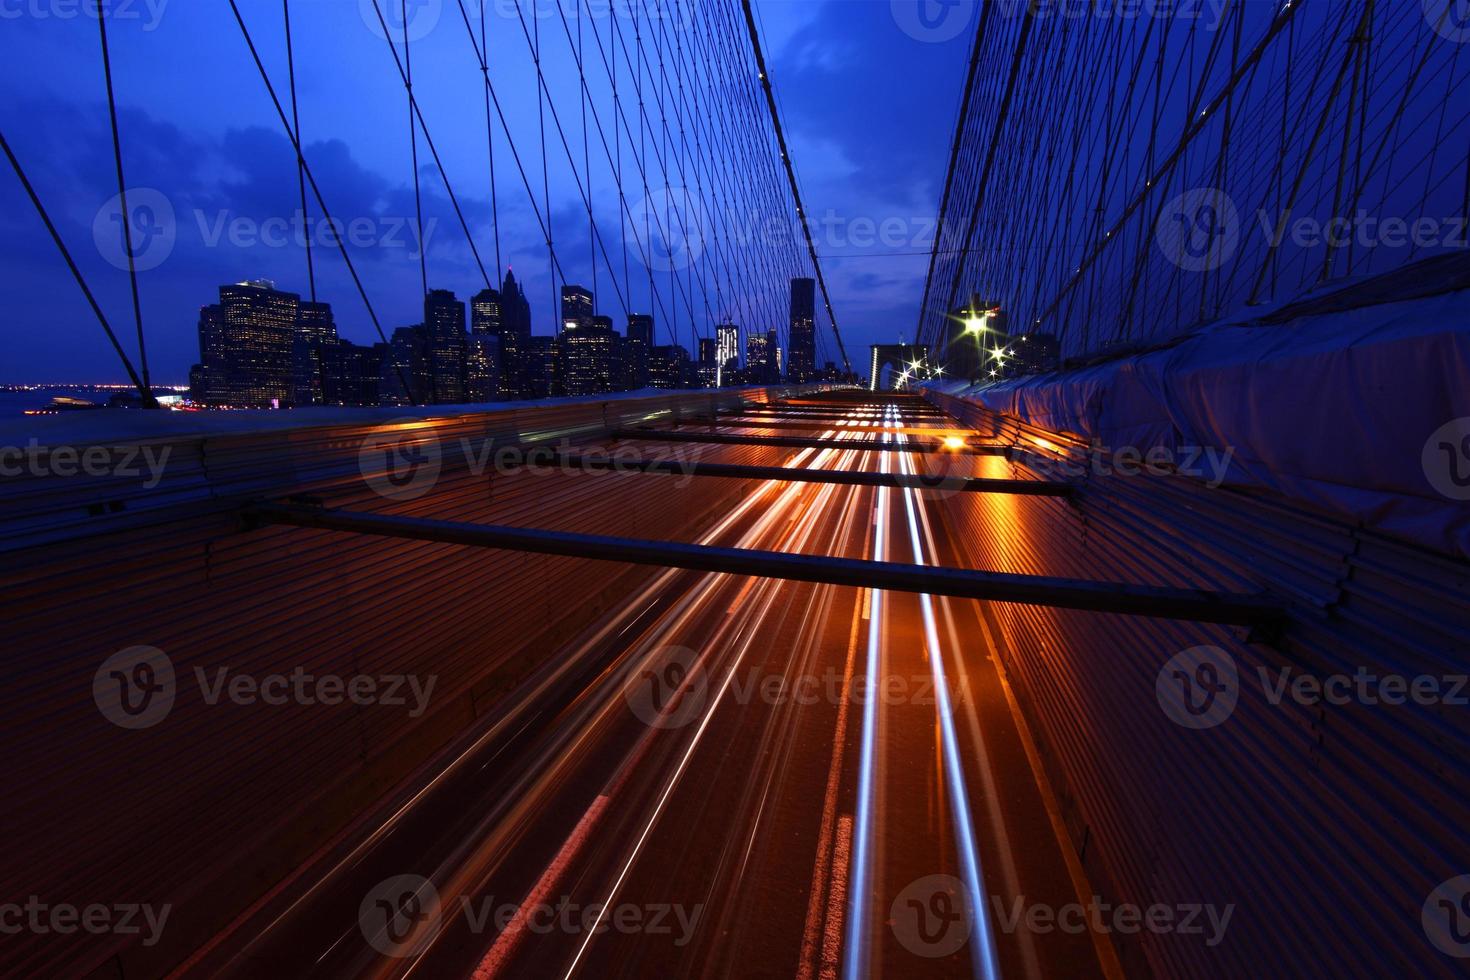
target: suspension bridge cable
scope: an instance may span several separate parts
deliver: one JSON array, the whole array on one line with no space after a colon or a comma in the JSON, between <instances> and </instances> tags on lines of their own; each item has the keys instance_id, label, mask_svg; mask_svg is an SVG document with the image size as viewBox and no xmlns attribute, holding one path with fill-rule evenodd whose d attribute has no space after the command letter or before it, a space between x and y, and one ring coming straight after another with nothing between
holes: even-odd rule
<instances>
[{"instance_id":1,"label":"suspension bridge cable","mask_svg":"<svg viewBox=\"0 0 1470 980\"><path fill-rule=\"evenodd\" d=\"M132 215L127 204L127 194L120 140L120 135L106 26L106 13L102 0L96 0L96 7L109 112L125 252L127 258L133 311L136 328L142 384L145 394L143 405L148 408L157 408L158 404L152 395L147 356L136 261L131 232Z\"/></svg>"},{"instance_id":2,"label":"suspension bridge cable","mask_svg":"<svg viewBox=\"0 0 1470 980\"><path fill-rule=\"evenodd\" d=\"M105 315L40 199L18 159L12 150L2 131L0 131L0 147L4 152L27 194L98 320L130 379L138 390L144 407L155 408L159 406L149 387L139 375L110 325Z\"/></svg>"},{"instance_id":3,"label":"suspension bridge cable","mask_svg":"<svg viewBox=\"0 0 1470 980\"><path fill-rule=\"evenodd\" d=\"M791 158L778 113L769 72L761 45L750 0L741 0L749 36L783 163L785 167L800 226L805 239L815 275L843 364L845 374L851 374L851 366L832 307L830 297L802 201Z\"/></svg>"}]
</instances>

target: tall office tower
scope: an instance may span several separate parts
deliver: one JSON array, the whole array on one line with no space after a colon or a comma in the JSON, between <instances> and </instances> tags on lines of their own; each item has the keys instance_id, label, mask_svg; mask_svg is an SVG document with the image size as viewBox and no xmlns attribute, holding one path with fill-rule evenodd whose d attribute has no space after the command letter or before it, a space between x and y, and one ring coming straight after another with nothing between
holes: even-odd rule
<instances>
[{"instance_id":1,"label":"tall office tower","mask_svg":"<svg viewBox=\"0 0 1470 980\"><path fill-rule=\"evenodd\" d=\"M500 337L502 330L502 306L501 295L496 289L487 287L473 297L470 308L471 333L478 335L489 335Z\"/></svg>"},{"instance_id":2,"label":"tall office tower","mask_svg":"<svg viewBox=\"0 0 1470 980\"><path fill-rule=\"evenodd\" d=\"M594 313L594 296L590 291L579 285L566 284L561 287L561 321L564 332L590 326Z\"/></svg>"},{"instance_id":3,"label":"tall office tower","mask_svg":"<svg viewBox=\"0 0 1470 980\"><path fill-rule=\"evenodd\" d=\"M381 365L379 402L384 405L425 405L432 391L430 361L430 348L428 332L423 324L395 329Z\"/></svg>"},{"instance_id":4,"label":"tall office tower","mask_svg":"<svg viewBox=\"0 0 1470 980\"><path fill-rule=\"evenodd\" d=\"M739 367L739 351L738 328L735 324L717 324L716 333L716 386L734 383L734 377Z\"/></svg>"},{"instance_id":5,"label":"tall office tower","mask_svg":"<svg viewBox=\"0 0 1470 980\"><path fill-rule=\"evenodd\" d=\"M293 341L293 403L298 406L328 404L327 391L337 389L336 379L330 376L337 363L327 352L335 348L338 336L330 304L303 300L299 305L298 320Z\"/></svg>"},{"instance_id":6,"label":"tall office tower","mask_svg":"<svg viewBox=\"0 0 1470 980\"><path fill-rule=\"evenodd\" d=\"M499 342L498 395L501 400L514 400L528 397L526 366L529 351L530 337L507 331L500 335Z\"/></svg>"},{"instance_id":7,"label":"tall office tower","mask_svg":"<svg viewBox=\"0 0 1470 980\"><path fill-rule=\"evenodd\" d=\"M324 405L360 406L377 405L383 354L382 345L363 346L340 338L323 349L324 377L326 381L324 389Z\"/></svg>"},{"instance_id":8,"label":"tall office tower","mask_svg":"<svg viewBox=\"0 0 1470 980\"><path fill-rule=\"evenodd\" d=\"M746 343L746 374L748 383L766 385L775 383L778 378L777 357L777 332L772 330L765 333L753 333L748 335Z\"/></svg>"},{"instance_id":9,"label":"tall office tower","mask_svg":"<svg viewBox=\"0 0 1470 980\"><path fill-rule=\"evenodd\" d=\"M810 278L794 278L791 282L788 373L789 381L800 383L811 380L816 374L815 321L815 281Z\"/></svg>"},{"instance_id":10,"label":"tall office tower","mask_svg":"<svg viewBox=\"0 0 1470 980\"><path fill-rule=\"evenodd\" d=\"M534 398L558 397L562 392L559 337L532 335L518 339L524 344L524 357L525 397Z\"/></svg>"},{"instance_id":11,"label":"tall office tower","mask_svg":"<svg viewBox=\"0 0 1470 980\"><path fill-rule=\"evenodd\" d=\"M629 314L626 339L624 348L625 387L629 390L637 390L649 387L649 359L653 344L653 317L647 314Z\"/></svg>"},{"instance_id":12,"label":"tall office tower","mask_svg":"<svg viewBox=\"0 0 1470 980\"><path fill-rule=\"evenodd\" d=\"M676 389L688 387L691 371L688 351L680 345L655 346L650 349L649 362L649 387L663 389Z\"/></svg>"},{"instance_id":13,"label":"tall office tower","mask_svg":"<svg viewBox=\"0 0 1470 980\"><path fill-rule=\"evenodd\" d=\"M532 327L531 322L530 304L511 270L508 269L500 292L501 304L502 333L515 333L520 336L530 336Z\"/></svg>"},{"instance_id":14,"label":"tall office tower","mask_svg":"<svg viewBox=\"0 0 1470 980\"><path fill-rule=\"evenodd\" d=\"M224 336L224 312L222 306L209 305L201 307L197 325L200 360L190 370L191 399L198 404L217 404L222 402L223 384L222 372L225 365Z\"/></svg>"},{"instance_id":15,"label":"tall office tower","mask_svg":"<svg viewBox=\"0 0 1470 980\"><path fill-rule=\"evenodd\" d=\"M713 369L717 362L717 344L715 338L698 338L698 362L700 366L708 366Z\"/></svg>"},{"instance_id":16,"label":"tall office tower","mask_svg":"<svg viewBox=\"0 0 1470 980\"><path fill-rule=\"evenodd\" d=\"M202 401L210 405L240 407L279 407L289 403L294 395L293 359L300 304L299 295L277 291L269 281L251 281L219 287L220 304L201 308L199 325L201 360L198 372L190 372L200 382Z\"/></svg>"},{"instance_id":17,"label":"tall office tower","mask_svg":"<svg viewBox=\"0 0 1470 980\"><path fill-rule=\"evenodd\" d=\"M499 389L500 336L484 333L475 333L466 338L466 363L465 400L470 403L481 403L499 400Z\"/></svg>"},{"instance_id":18,"label":"tall office tower","mask_svg":"<svg viewBox=\"0 0 1470 980\"><path fill-rule=\"evenodd\" d=\"M604 316L594 316L588 325L569 329L560 337L563 386L566 396L599 394L623 389L622 339L613 328L611 319Z\"/></svg>"},{"instance_id":19,"label":"tall office tower","mask_svg":"<svg viewBox=\"0 0 1470 980\"><path fill-rule=\"evenodd\" d=\"M432 401L436 404L456 404L464 401L465 351L465 304L457 299L451 290L433 290L426 296L424 325L428 335Z\"/></svg>"}]
</instances>

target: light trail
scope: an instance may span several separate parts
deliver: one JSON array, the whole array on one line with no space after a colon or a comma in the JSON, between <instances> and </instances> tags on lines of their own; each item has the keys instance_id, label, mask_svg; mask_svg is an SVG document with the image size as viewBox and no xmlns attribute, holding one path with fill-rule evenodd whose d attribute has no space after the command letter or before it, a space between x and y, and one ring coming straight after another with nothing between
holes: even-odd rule
<instances>
[{"instance_id":1,"label":"light trail","mask_svg":"<svg viewBox=\"0 0 1470 980\"><path fill-rule=\"evenodd\" d=\"M925 635L931 654L930 660L935 674L936 707L939 718L945 759L945 769L951 784L952 811L957 841L965 871L965 884L972 917L971 954L977 976L991 980L1000 976L993 935L987 914L988 904L974 832L968 794L955 728L942 647L939 638L932 596L921 593L920 600ZM916 490L904 490L903 494L910 536L916 563L927 564L915 509ZM911 470L908 459L900 453L900 467L905 473Z\"/></svg>"},{"instance_id":2,"label":"light trail","mask_svg":"<svg viewBox=\"0 0 1470 980\"><path fill-rule=\"evenodd\" d=\"M878 698L872 693L879 690L879 662L882 646L883 591L870 590L869 624L867 637L866 696L864 706L853 864L850 880L850 905L847 918L844 975L851 980L865 978L868 947L866 928L868 895L871 878L872 848L872 813L875 788L876 718ZM887 531L888 488L879 488L875 496L875 525L873 555L876 560L887 560ZM880 455L879 472L888 472L889 453L885 450Z\"/></svg>"}]
</instances>

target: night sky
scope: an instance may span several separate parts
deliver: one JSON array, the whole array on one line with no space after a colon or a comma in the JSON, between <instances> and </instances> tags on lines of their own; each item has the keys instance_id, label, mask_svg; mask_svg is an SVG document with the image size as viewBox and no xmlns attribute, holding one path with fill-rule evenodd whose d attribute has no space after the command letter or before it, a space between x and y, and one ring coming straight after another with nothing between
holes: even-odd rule
<instances>
[{"instance_id":1,"label":"night sky","mask_svg":"<svg viewBox=\"0 0 1470 980\"><path fill-rule=\"evenodd\" d=\"M761 0L762 33L794 155L848 350L859 365L866 344L912 336L973 25L973 4L946 6L932 25L901 24L905 10L884 0ZM196 314L224 282L266 277L292 292L308 290L302 250L293 242L274 246L230 234L230 223L243 218L247 228L295 214L298 204L293 154L225 0L130 0L109 25L129 192L156 191L174 212L172 245L153 252L160 262L140 276L152 376L158 383L183 383L197 355ZM352 250L385 331L421 320L419 263L412 245L413 190L404 92L385 41L368 28L358 0L294 0L292 14L305 151L335 216L364 219L365 246ZM129 351L135 347L127 275L103 209L116 193L97 25L79 0L0 0L0 77L8 94L0 123ZM8 166L0 174L0 307L4 312L0 383L123 381L122 368ZM493 267L483 86L455 0L444 0L437 22L412 45L415 88L486 267ZM552 332L551 284L545 247L502 139L497 162L501 263L513 266L532 298L534 332ZM492 71L513 133L538 169L535 87L525 81L530 60L512 0L502 0L489 13ZM485 283L420 138L430 286L470 296ZM586 217L563 159L550 170L553 223L567 277L591 284ZM378 338L339 258L318 248L318 296L333 304L342 336L364 344ZM260 1L241 5L275 83L284 87L287 69L279 3ZM576 112L579 92L560 22L542 20L547 67L559 109ZM605 176L593 175L599 224L616 231L620 212ZM609 291L601 289L599 309L622 319Z\"/></svg>"}]
</instances>

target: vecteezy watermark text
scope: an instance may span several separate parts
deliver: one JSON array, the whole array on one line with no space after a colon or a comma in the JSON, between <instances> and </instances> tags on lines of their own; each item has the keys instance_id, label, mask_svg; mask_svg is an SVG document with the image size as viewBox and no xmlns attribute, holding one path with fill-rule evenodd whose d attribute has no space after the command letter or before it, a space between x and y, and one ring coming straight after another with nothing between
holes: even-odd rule
<instances>
[{"instance_id":1,"label":"vecteezy watermark text","mask_svg":"<svg viewBox=\"0 0 1470 980\"><path fill-rule=\"evenodd\" d=\"M672 945L682 948L691 941L705 907L701 904L664 903L580 903L565 895L555 900L516 902L497 901L493 895L478 897L463 895L446 907L433 883L422 875L404 874L385 879L368 892L359 906L359 925L365 939L380 952L390 957L414 956L436 938L450 916L460 916L471 935L481 936L493 933L504 939L519 934L574 936L613 933L671 937Z\"/></svg>"},{"instance_id":2,"label":"vecteezy watermark text","mask_svg":"<svg viewBox=\"0 0 1470 980\"><path fill-rule=\"evenodd\" d=\"M1142 933L1204 936L1204 946L1213 948L1222 941L1235 909L1234 903L1221 906L1205 903L1154 903L1146 905L1124 902L1108 902L1094 894L1087 903L1067 903L1059 906L1028 902L1024 894L1007 901L998 896L992 896L994 920L1003 932L1014 933L1022 929L1040 936L1057 932L1074 935L1089 932L1104 934L1135 934Z\"/></svg>"},{"instance_id":3,"label":"vecteezy watermark text","mask_svg":"<svg viewBox=\"0 0 1470 980\"><path fill-rule=\"evenodd\" d=\"M300 665L290 671L255 674L238 671L229 666L207 668L195 666L190 674L205 704L212 706L227 703L238 706L337 706L345 704L407 709L408 717L417 718L426 713L438 676L393 673L344 675L312 672ZM138 646L118 651L104 662L93 677L93 696L99 710L113 724L130 729L149 728L168 716L179 694L176 672L170 658L156 647Z\"/></svg>"},{"instance_id":4,"label":"vecteezy watermark text","mask_svg":"<svg viewBox=\"0 0 1470 980\"><path fill-rule=\"evenodd\" d=\"M299 210L289 216L277 216L259 219L220 210L210 215L196 208L193 212L202 243L209 248L218 247L222 242L236 248L277 248L315 246L323 248L336 248L344 245L359 248L411 249L410 255L415 256L426 251L438 227L438 218L425 219L421 241L415 221L405 216L383 216L359 217L344 221L338 218L310 217Z\"/></svg>"},{"instance_id":5,"label":"vecteezy watermark text","mask_svg":"<svg viewBox=\"0 0 1470 980\"><path fill-rule=\"evenodd\" d=\"M644 461L668 466L677 486L685 486L697 470L697 462L679 451L665 448L645 452L629 445L610 450L597 446L577 447L566 437L556 443L522 443L515 437L459 438L454 444L444 444L435 436L418 431L393 429L367 436L359 450L359 471L371 490L389 499L405 501L421 498L436 486L445 466L446 458L458 452L463 471L473 477L529 471L532 475L568 477L580 474L624 474L645 472Z\"/></svg>"},{"instance_id":6,"label":"vecteezy watermark text","mask_svg":"<svg viewBox=\"0 0 1470 980\"><path fill-rule=\"evenodd\" d=\"M79 906L67 903L48 903L36 895L29 895L26 900L0 904L0 935L30 934L67 936L82 933L96 935L142 936L142 946L151 947L158 943L172 910L169 904L156 906L146 903L93 903Z\"/></svg>"},{"instance_id":7,"label":"vecteezy watermark text","mask_svg":"<svg viewBox=\"0 0 1470 980\"><path fill-rule=\"evenodd\" d=\"M1289 704L1306 707L1359 705L1390 708L1438 706L1463 707L1470 703L1470 674L1408 674L1380 671L1361 664L1350 672L1308 673L1291 666L1277 667L1258 665L1253 672L1265 703L1274 708ZM1221 647L1199 646L1175 654L1161 668L1156 679L1156 696L1165 714L1178 725L1198 729L1211 728L1224 722L1235 710L1244 686L1235 658Z\"/></svg>"},{"instance_id":8,"label":"vecteezy watermark text","mask_svg":"<svg viewBox=\"0 0 1470 980\"><path fill-rule=\"evenodd\" d=\"M43 446L34 437L24 446L0 446L0 478L33 477L51 477L134 478L146 476L142 484L145 489L154 489L161 480L172 452L172 446L157 447L148 445L112 447L95 445L79 447L65 445Z\"/></svg>"},{"instance_id":9,"label":"vecteezy watermark text","mask_svg":"<svg viewBox=\"0 0 1470 980\"><path fill-rule=\"evenodd\" d=\"M80 18L96 19L99 15L97 0L0 0L0 20L12 20L26 18L41 20L72 20ZM101 13L111 21L120 22L141 21L143 31L150 32L158 28L170 0L108 0L103 4Z\"/></svg>"}]
</instances>

